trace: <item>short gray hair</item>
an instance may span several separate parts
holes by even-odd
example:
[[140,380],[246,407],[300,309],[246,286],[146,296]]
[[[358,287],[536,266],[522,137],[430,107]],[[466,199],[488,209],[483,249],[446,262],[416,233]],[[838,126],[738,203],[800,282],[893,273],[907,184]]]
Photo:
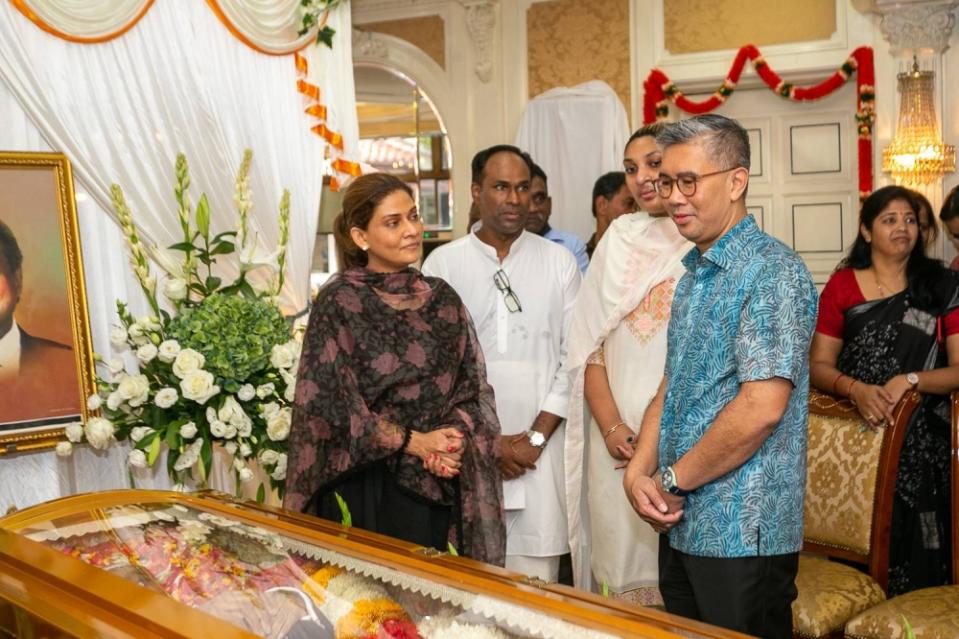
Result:
[[721,115],[705,114],[686,119],[669,125],[656,136],[657,142],[664,150],[673,145],[691,143],[702,137],[704,147],[711,163],[722,169],[744,168],[748,170],[750,166],[750,146],[747,131],[736,121]]

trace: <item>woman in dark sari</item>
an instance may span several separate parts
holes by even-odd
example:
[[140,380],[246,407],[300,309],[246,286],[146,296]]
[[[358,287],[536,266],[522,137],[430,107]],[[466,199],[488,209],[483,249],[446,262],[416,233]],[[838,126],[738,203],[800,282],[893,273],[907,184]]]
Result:
[[822,291],[817,327],[811,347],[811,382],[821,390],[851,399],[866,420],[877,426],[891,423],[893,407],[909,389],[917,389],[923,398],[909,425],[900,459],[892,517],[889,596],[924,587],[949,583],[951,534],[949,466],[950,446],[948,394],[959,386],[959,280],[937,260],[927,257],[919,229],[918,212],[920,205],[909,190],[892,185],[875,191],[863,204],[858,235],[852,249]]
[[496,441],[500,433],[492,390],[486,380],[485,364],[471,319],[455,291],[441,279],[426,277],[408,266],[419,259],[422,243],[422,225],[408,185],[391,175],[372,174],[356,178],[344,193],[343,212],[336,218],[334,230],[341,262],[346,267],[320,290],[311,313],[300,363],[289,444],[289,462],[284,507],[339,521],[341,515],[334,494],[342,496],[350,510],[354,526],[444,550],[451,542],[461,554],[501,566],[505,558],[505,529]]

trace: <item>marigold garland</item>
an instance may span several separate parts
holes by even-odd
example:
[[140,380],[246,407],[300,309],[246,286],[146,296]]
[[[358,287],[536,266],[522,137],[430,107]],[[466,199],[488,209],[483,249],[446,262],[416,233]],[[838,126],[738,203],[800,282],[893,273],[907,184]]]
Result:
[[873,188],[872,153],[872,131],[875,119],[875,85],[873,55],[872,48],[863,46],[855,49],[837,71],[820,83],[807,87],[798,87],[785,81],[772,70],[755,45],[746,45],[739,50],[729,72],[720,87],[708,98],[700,102],[690,100],[676,87],[662,70],[653,68],[644,83],[644,123],[648,124],[669,117],[669,100],[682,110],[692,114],[703,114],[714,110],[723,104],[734,91],[740,78],[747,59],[752,61],[755,71],[768,87],[780,96],[797,102],[818,100],[837,90],[855,73],[857,77],[857,107],[856,116],[858,135],[858,182],[861,199],[867,197]]

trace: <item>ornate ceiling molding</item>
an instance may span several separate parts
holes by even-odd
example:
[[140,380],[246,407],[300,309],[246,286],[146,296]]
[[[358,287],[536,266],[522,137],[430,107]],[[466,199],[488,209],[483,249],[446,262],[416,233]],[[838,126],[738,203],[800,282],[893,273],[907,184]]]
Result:
[[914,55],[931,54],[941,54],[949,48],[949,41],[956,21],[956,9],[959,4],[958,0],[856,0],[855,7],[863,12],[874,13],[881,16],[880,28],[890,47],[890,52],[895,56],[909,57]]
[[493,63],[492,58],[494,33],[498,0],[459,0],[466,12],[466,26],[472,40],[476,57],[475,72],[481,82],[488,83],[492,77]]

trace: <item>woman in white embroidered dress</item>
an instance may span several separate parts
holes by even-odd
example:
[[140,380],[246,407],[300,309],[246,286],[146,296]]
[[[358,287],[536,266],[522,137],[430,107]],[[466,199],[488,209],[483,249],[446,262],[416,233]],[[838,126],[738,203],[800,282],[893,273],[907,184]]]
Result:
[[602,239],[592,259],[574,309],[568,356],[573,386],[566,434],[567,506],[575,585],[598,590],[604,583],[612,595],[647,605],[662,605],[658,589],[658,534],[635,514],[623,491],[621,465],[630,458],[645,409],[659,386],[665,366],[667,328],[673,292],[685,270],[680,261],[692,246],[679,235],[655,189],[662,153],[654,138],[664,125],[654,124],[639,129],[628,141],[624,153],[625,182],[643,211],[616,219]]

